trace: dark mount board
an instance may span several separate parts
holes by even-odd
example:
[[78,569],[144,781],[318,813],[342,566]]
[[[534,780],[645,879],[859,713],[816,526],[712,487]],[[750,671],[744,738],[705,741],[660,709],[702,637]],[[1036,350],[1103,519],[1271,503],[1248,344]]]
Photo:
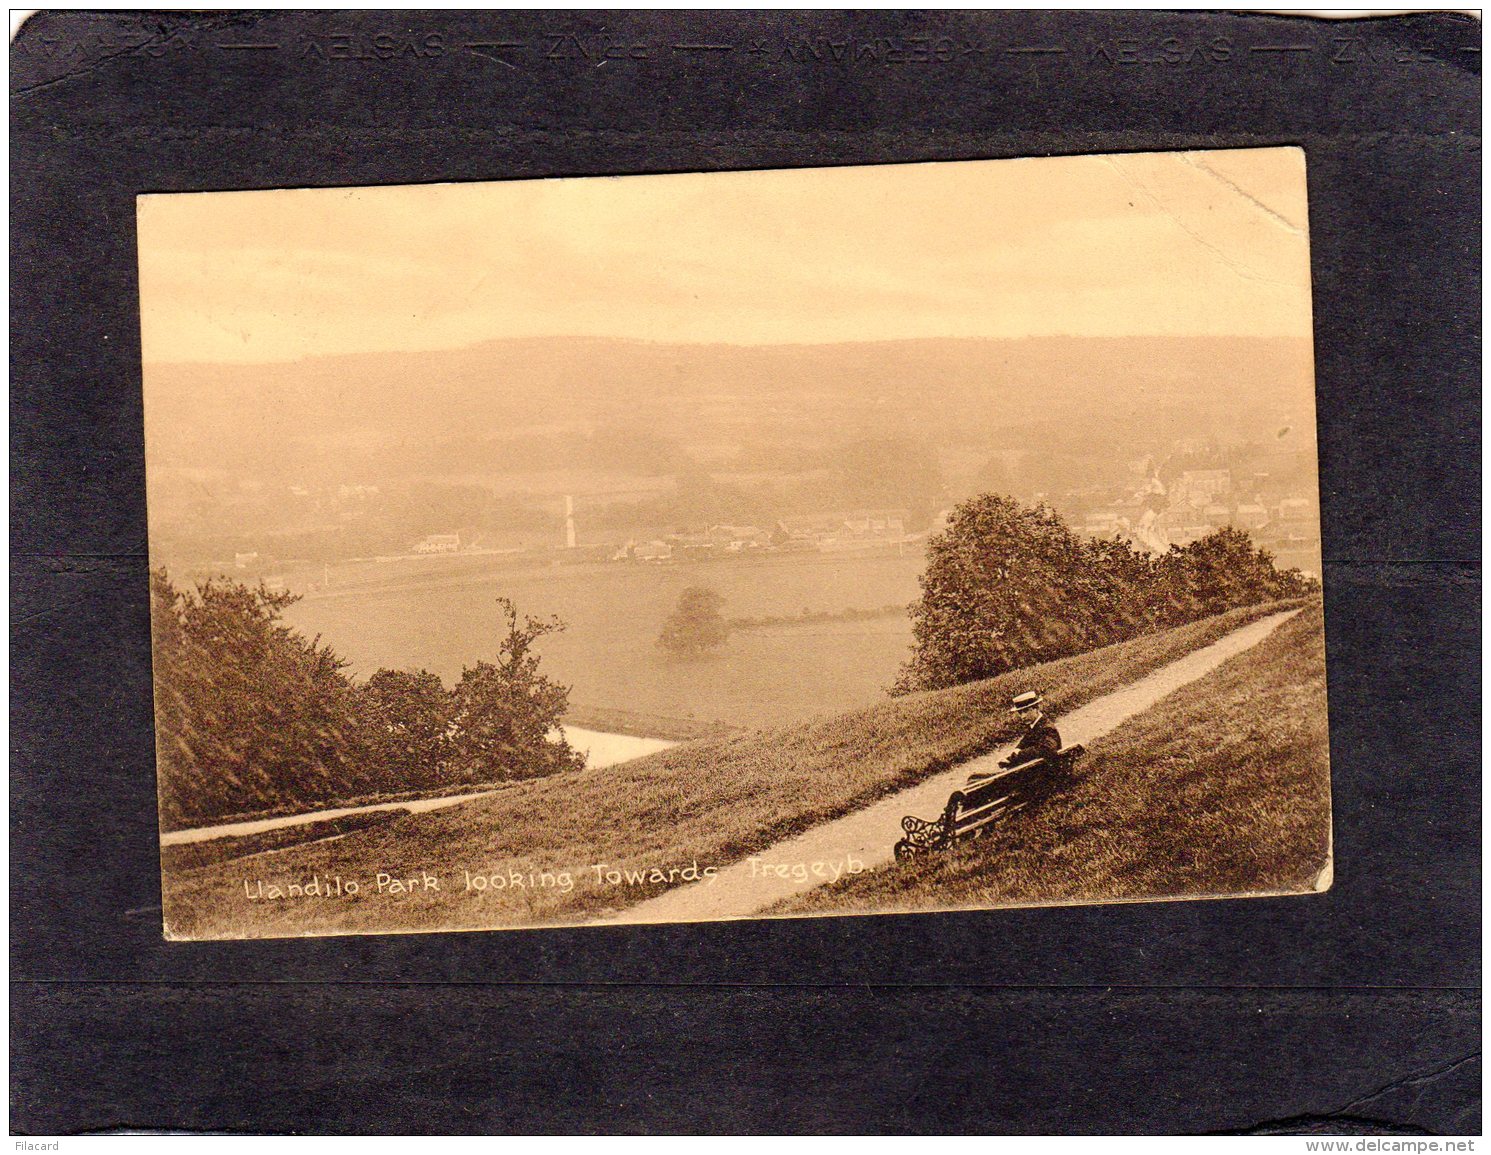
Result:
[[[501,13],[133,14],[51,12],[31,18],[12,45],[11,723],[12,1130],[26,1135],[144,1129],[243,1132],[1479,1132],[1479,24],[1448,13],[1350,22],[1212,13]],[[153,764],[133,197],[144,192],[730,169],[1282,144],[1302,145],[1309,165],[1335,828],[1335,889],[1316,897],[608,929],[172,944],[161,939]]]

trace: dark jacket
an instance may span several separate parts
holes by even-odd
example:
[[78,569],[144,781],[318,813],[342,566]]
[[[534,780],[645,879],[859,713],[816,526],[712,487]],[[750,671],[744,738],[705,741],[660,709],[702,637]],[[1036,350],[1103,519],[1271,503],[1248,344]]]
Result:
[[1054,758],[1062,747],[1061,738],[1055,726],[1043,715],[1020,739],[1013,754],[1003,764],[1009,766],[1021,765],[1034,761]]

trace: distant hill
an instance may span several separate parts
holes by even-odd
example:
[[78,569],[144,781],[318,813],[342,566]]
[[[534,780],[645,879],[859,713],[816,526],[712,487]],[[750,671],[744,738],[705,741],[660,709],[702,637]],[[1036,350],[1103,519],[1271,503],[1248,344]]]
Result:
[[[1161,413],[1169,436],[1256,435],[1283,420],[1311,424],[1311,350],[1308,339],[1158,336],[1117,338],[1045,337],[1015,340],[933,339],[814,345],[751,346],[672,344],[583,337],[500,340],[448,351],[327,356],[274,364],[151,364],[144,373],[149,458],[152,464],[274,477],[305,468],[344,478],[421,473],[462,445],[523,445],[601,430],[614,440],[637,430],[687,443],[822,442],[857,435],[907,434],[953,445],[998,440],[1000,431],[1041,423],[1142,425]],[[513,468],[532,467],[518,451]]]

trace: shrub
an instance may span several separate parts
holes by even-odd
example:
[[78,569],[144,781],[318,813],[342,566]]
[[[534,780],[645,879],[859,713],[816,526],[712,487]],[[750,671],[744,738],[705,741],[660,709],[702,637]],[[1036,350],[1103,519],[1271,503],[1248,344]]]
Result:
[[1176,626],[1237,607],[1305,595],[1320,588],[1296,570],[1278,572],[1268,551],[1255,548],[1245,532],[1229,527],[1155,558],[1121,541],[1080,539],[1049,508],[1027,508],[1008,498],[987,493],[956,507],[945,529],[929,539],[921,599],[910,607],[914,649],[891,692],[896,693],[947,687],[1104,646],[1148,631]]

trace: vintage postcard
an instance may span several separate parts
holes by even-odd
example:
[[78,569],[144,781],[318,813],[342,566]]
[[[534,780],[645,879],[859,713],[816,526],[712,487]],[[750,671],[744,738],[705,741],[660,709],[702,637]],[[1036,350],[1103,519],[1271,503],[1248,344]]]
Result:
[[1330,885],[1331,834],[1305,158],[1300,149],[1274,148],[722,173],[143,196],[138,208],[164,933],[174,939],[381,933],[853,914],[1316,892]]

